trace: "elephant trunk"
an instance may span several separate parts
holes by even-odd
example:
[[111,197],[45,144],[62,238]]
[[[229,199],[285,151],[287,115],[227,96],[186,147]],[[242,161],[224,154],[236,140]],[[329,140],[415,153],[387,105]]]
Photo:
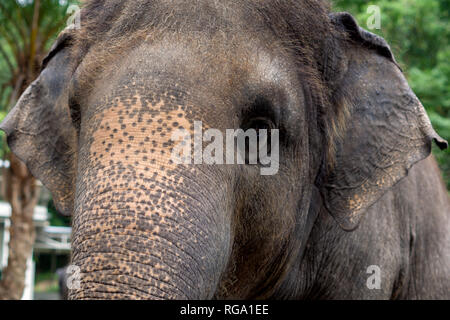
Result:
[[[221,213],[209,206],[209,202],[195,198],[186,190],[179,190],[161,193],[151,191],[147,196],[140,188],[121,191],[113,190],[99,194],[84,202],[75,217],[74,225],[72,265],[80,267],[80,288],[71,291],[71,298],[76,299],[205,299],[213,297],[219,278],[226,264],[229,241],[229,232],[226,222],[219,222],[217,218]],[[172,190],[173,186],[166,186],[166,190]]]
[[[176,165],[171,161],[169,136],[167,114],[135,113],[124,117],[121,109],[112,108],[102,114],[98,114],[81,125],[80,144],[73,222],[72,265],[80,267],[80,287],[70,290],[70,299],[206,299],[213,297],[221,275],[226,266],[230,250],[231,218],[227,185],[218,173],[200,165]],[[136,105],[127,105],[132,110]]]

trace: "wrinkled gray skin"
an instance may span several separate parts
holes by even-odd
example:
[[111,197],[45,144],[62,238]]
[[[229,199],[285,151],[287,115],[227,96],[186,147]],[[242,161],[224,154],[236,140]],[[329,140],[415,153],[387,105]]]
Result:
[[[449,199],[436,164],[430,152],[433,139],[443,149],[447,144],[433,130],[423,107],[411,91],[386,42],[360,28],[349,14],[330,14],[326,5],[318,1],[198,1],[196,8],[188,1],[108,1],[91,1],[82,12],[82,29],[63,32],[47,57],[40,77],[31,85],[0,127],[6,131],[11,149],[52,192],[59,211],[73,215],[73,263],[81,268],[81,288],[69,291],[71,299],[202,299],[206,298],[347,299],[411,299],[450,298],[450,220]],[[275,176],[260,176],[260,165],[176,165],[169,160],[173,146],[170,133],[181,127],[191,131],[194,120],[202,120],[205,127],[222,130],[268,125],[280,129],[280,170]],[[369,265],[381,268],[380,289],[370,289],[367,285]]]

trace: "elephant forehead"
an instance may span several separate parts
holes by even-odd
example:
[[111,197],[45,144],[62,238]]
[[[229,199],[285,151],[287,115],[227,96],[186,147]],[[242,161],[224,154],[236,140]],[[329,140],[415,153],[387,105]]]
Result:
[[297,67],[293,52],[283,47],[283,41],[274,37],[263,39],[250,35],[236,35],[230,38],[227,34],[221,33],[208,37],[203,34],[173,34],[169,33],[158,39],[144,39],[136,40],[137,44],[112,51],[100,43],[96,45],[84,59],[77,71],[78,95],[84,95],[95,83],[95,92],[109,90],[120,82],[122,86],[128,86],[132,89],[131,78],[138,82],[151,84],[152,88],[168,85],[172,87],[177,84],[184,89],[189,88],[190,94],[196,96],[199,101],[212,100],[214,105],[218,105],[225,100],[236,99],[243,88],[250,86],[261,86],[268,85],[280,87],[289,87],[296,79],[296,73],[292,72]]

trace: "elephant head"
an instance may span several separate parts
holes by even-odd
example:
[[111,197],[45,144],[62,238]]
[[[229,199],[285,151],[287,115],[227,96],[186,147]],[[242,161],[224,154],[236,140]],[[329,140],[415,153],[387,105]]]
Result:
[[[41,75],[27,90],[0,127],[6,132],[11,149],[51,191],[58,209],[73,216],[73,263],[81,268],[81,287],[70,291],[73,299],[106,298],[196,299],[211,298],[269,298],[292,268],[292,261],[300,256],[319,209],[324,206],[344,230],[354,229],[367,208],[407,174],[409,168],[430,154],[432,139],[444,148],[447,144],[434,131],[423,107],[411,90],[385,41],[359,27],[351,16],[345,13],[330,14],[327,5],[319,1],[199,1],[195,8],[182,1],[89,1],[82,14],[82,29],[62,33],[46,59]],[[228,164],[176,163],[171,156],[174,146],[173,133],[180,128],[193,133],[196,121],[225,135],[226,129],[277,129],[279,158],[277,174],[260,175],[261,163]]]

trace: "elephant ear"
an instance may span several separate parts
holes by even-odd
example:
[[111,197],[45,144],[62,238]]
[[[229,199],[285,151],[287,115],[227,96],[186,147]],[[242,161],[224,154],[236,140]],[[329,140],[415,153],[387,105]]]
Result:
[[65,31],[60,35],[43,62],[43,68],[38,78],[24,92],[15,106],[0,125],[0,129],[6,132],[8,145],[14,154],[26,164],[32,174],[41,181],[52,193],[56,208],[62,213],[67,215],[72,212],[73,204],[74,171],[75,161],[76,131],[72,124],[68,104],[68,88],[72,73],[69,50],[69,46],[72,38],[70,32]]
[[441,149],[447,148],[447,143],[434,131],[424,108],[409,86],[396,62],[390,49],[385,40],[360,28],[349,13],[338,13],[331,16],[332,22],[341,35],[339,52],[333,59],[344,67],[334,88],[335,100],[349,109],[349,116],[343,137],[336,147],[335,163],[322,180],[321,190],[326,208],[345,231],[355,229],[363,213],[387,191],[408,174],[408,170],[416,163],[430,155],[433,139]]

